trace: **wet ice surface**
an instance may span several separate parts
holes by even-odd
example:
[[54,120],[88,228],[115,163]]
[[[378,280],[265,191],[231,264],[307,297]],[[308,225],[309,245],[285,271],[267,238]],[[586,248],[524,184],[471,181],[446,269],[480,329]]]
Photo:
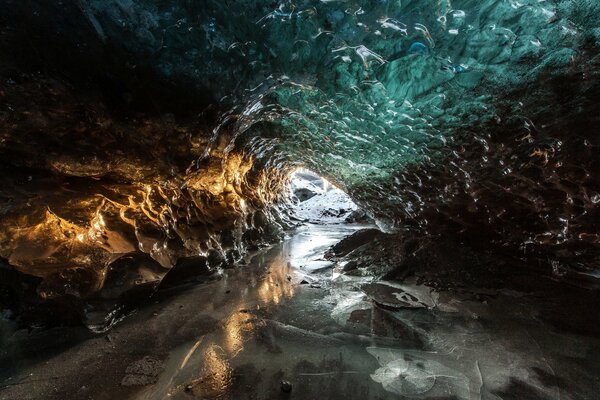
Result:
[[[347,225],[327,226],[308,225],[299,229],[290,239],[256,256],[249,265],[228,271],[221,280],[162,295],[158,302],[138,312],[105,336],[91,336],[75,328],[51,330],[41,334],[14,333],[6,340],[1,358],[3,372],[0,398],[99,399],[131,398],[136,399],[402,399],[596,399],[600,383],[600,341],[597,336],[579,334],[541,322],[540,302],[527,294],[510,291],[491,293],[476,301],[467,295],[431,293],[428,288],[409,283],[374,283],[365,278],[342,276],[332,263],[322,260],[325,249],[360,227]],[[281,381],[291,382],[291,393],[282,392]]]

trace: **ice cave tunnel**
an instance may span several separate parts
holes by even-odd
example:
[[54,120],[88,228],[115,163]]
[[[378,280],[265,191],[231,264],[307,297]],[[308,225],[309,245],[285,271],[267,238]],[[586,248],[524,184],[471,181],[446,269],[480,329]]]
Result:
[[390,399],[595,400],[600,391],[600,2],[593,0],[0,0],[0,399]]

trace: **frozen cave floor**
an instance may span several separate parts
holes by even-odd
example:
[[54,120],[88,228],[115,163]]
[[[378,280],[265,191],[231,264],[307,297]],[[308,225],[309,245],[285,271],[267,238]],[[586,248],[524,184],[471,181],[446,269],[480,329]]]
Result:
[[150,305],[139,310],[106,334],[95,335],[81,327],[58,327],[42,330],[15,330],[3,325],[0,338],[0,399],[8,399],[258,399],[576,399],[596,399],[600,385],[600,337],[598,320],[582,319],[577,292],[550,280],[537,286],[536,292],[466,288],[460,291],[434,291],[409,279],[402,282],[374,281],[371,277],[340,274],[342,267],[324,258],[326,250],[364,225],[307,225],[298,229],[289,239],[256,255],[248,265],[226,271],[220,280],[162,291]]

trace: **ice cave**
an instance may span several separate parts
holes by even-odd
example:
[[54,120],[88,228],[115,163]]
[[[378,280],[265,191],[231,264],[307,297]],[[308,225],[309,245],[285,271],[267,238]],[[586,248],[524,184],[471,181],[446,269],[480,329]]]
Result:
[[595,400],[600,398],[600,0],[0,0],[0,400],[55,399],[391,400],[396,399],[467,400]]

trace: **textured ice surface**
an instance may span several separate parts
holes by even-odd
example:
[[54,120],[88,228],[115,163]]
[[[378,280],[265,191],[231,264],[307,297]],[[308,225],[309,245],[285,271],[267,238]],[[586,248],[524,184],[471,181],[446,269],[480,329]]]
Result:
[[[500,248],[524,252],[534,258],[571,263],[581,248],[597,247],[597,198],[600,194],[596,175],[598,146],[596,131],[598,124],[598,35],[599,5],[593,1],[381,1],[237,1],[230,4],[215,1],[203,2],[202,6],[181,2],[124,2],[89,1],[88,12],[107,38],[118,38],[130,54],[149,56],[164,77],[185,76],[236,107],[239,118],[235,124],[235,144],[272,166],[287,161],[313,169],[347,190],[357,202],[370,208],[393,229],[416,229],[430,233],[466,231]],[[589,254],[579,261],[588,266],[597,254]]]
[[598,163],[600,7],[597,1],[475,0],[222,1],[88,0],[63,2],[0,0],[0,152],[2,184],[0,188],[0,261],[43,282],[30,293],[69,304],[118,297],[137,285],[152,290],[180,260],[200,256],[199,270],[239,259],[243,252],[279,237],[286,219],[271,205],[288,200],[283,195],[289,173],[299,166],[315,171],[344,190],[359,205],[378,217],[381,228],[425,236],[442,235],[539,266],[541,271],[562,279],[570,271],[582,271],[592,280],[598,264],[600,184]]
[[434,388],[436,381],[441,380],[449,382],[453,393],[460,399],[469,399],[469,379],[458,371],[449,368],[431,359],[424,353],[385,348],[370,347],[366,350],[377,359],[381,366],[371,376],[374,381],[381,383],[386,390],[404,396],[412,397],[425,395]]

